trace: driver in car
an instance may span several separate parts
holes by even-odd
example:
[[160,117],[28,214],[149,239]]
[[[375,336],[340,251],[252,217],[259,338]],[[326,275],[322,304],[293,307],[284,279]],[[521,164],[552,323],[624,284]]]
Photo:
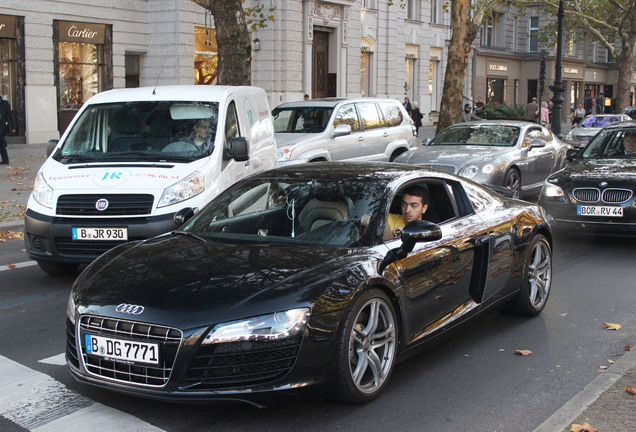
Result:
[[415,185],[407,187],[402,193],[401,202],[401,214],[395,214],[389,213],[385,230],[384,237],[385,241],[400,236],[404,226],[410,222],[416,220],[421,220],[428,208],[430,200],[428,190],[421,186]]
[[636,132],[628,132],[625,136],[623,141],[624,151],[626,155],[634,153],[636,153]]
[[210,131],[211,123],[209,119],[200,119],[194,124],[193,129],[193,133],[189,141],[190,142],[195,145],[200,152],[206,152],[211,145],[210,140]]

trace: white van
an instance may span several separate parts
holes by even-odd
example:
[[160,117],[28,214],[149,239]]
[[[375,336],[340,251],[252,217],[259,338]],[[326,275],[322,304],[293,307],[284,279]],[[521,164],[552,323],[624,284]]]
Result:
[[166,86],[106,91],[94,96],[80,110],[58,143],[53,141],[54,148],[38,173],[28,204],[25,219],[25,244],[29,257],[37,261],[42,270],[50,274],[69,274],[80,264],[90,262],[107,250],[125,241],[149,238],[178,228],[190,212],[196,212],[223,190],[246,175],[276,167],[276,149],[272,119],[264,89],[251,87],[207,86]]

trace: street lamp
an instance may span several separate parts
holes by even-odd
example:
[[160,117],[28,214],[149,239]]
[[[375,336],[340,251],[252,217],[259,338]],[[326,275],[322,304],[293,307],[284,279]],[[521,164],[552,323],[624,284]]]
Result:
[[564,0],[560,0],[559,3],[558,15],[557,44],[555,71],[555,80],[554,85],[550,86],[550,89],[553,93],[553,98],[551,99],[553,103],[552,112],[552,132],[560,138],[562,138],[561,127],[562,122],[561,119],[562,107],[564,99],[563,96],[565,89],[562,82],[562,57],[563,37],[564,5]]

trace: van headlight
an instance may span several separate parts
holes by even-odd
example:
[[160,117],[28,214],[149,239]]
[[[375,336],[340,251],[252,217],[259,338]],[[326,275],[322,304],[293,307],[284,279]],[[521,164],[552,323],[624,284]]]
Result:
[[292,153],[295,149],[298,146],[290,146],[279,149],[277,152],[277,158],[279,162],[282,161],[289,161],[291,158]]
[[295,336],[304,332],[310,312],[310,308],[300,308],[234,321],[227,322],[216,325],[213,329],[204,339],[203,344],[208,344],[254,340],[269,340],[282,339]]
[[35,200],[40,204],[48,208],[53,208],[53,190],[48,184],[45,180],[42,173],[38,173],[34,182],[33,191],[32,193]]
[[205,182],[203,174],[196,172],[177,183],[165,189],[157,206],[159,208],[175,204],[191,198],[203,192],[205,188]]

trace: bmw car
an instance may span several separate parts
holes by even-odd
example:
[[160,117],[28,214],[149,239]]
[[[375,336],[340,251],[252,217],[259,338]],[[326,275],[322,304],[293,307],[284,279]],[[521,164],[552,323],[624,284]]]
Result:
[[[398,361],[421,350],[482,313],[501,308],[512,313],[535,316],[545,308],[552,282],[552,234],[542,209],[535,204],[507,198],[470,181],[448,174],[395,163],[345,163],[332,162],[280,168],[245,178],[222,193],[197,214],[178,213],[186,221],[180,229],[152,239],[129,242],[110,250],[88,266],[75,281],[68,301],[66,359],[71,372],[79,381],[108,389],[144,397],[180,401],[240,401],[262,406],[275,399],[318,394],[349,402],[364,403],[377,397],[387,385]],[[399,207],[404,190],[414,185],[425,191],[428,208],[422,218],[408,222],[397,237],[385,237],[386,218]]]
[[545,208],[552,225],[557,229],[575,230],[584,233],[627,235],[636,233],[636,123],[632,121],[606,127],[583,149],[572,151],[570,155],[573,161],[568,167],[550,176],[544,184],[538,203]]
[[417,165],[459,175],[482,184],[507,188],[512,196],[517,197],[538,193],[546,177],[564,166],[566,162],[566,152],[572,146],[562,142],[546,128],[538,124],[527,122],[497,120],[459,123],[445,129],[422,147],[409,151],[396,158],[395,162]]

